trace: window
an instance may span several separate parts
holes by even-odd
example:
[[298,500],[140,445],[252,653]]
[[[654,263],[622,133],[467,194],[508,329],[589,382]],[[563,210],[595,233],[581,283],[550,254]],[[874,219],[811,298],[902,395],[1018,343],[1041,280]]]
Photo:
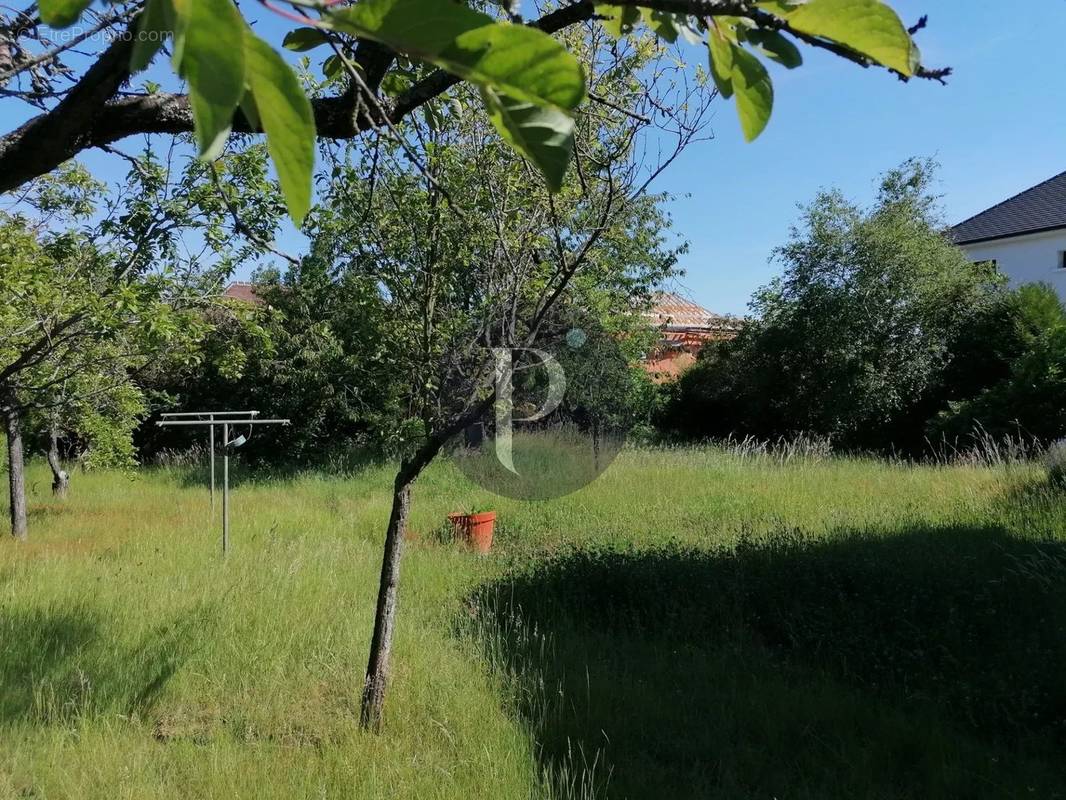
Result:
[[1062,251],[1059,251],[1057,268],[1060,270],[1066,270],[1066,250]]
[[997,259],[989,259],[985,260],[980,260],[973,262],[975,266],[987,267],[990,271],[994,272],[998,270],[998,263]]

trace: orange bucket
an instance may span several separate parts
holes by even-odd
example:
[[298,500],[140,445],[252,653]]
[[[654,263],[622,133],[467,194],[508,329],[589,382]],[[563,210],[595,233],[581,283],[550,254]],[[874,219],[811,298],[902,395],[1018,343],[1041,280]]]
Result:
[[457,536],[467,543],[471,548],[482,554],[487,554],[491,548],[493,538],[496,513],[492,511],[474,514],[449,514],[448,519],[451,523]]

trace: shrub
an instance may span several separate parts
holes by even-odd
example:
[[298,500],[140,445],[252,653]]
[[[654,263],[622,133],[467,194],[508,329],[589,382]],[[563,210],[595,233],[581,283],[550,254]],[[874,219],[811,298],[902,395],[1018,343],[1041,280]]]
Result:
[[[911,160],[883,177],[878,199],[872,208],[858,207],[837,191],[822,192],[806,210],[789,243],[774,254],[784,265],[784,274],[756,294],[751,306],[756,315],[735,340],[707,349],[698,363],[680,381],[664,422],[681,435],[725,437],[731,434],[771,439],[806,434],[830,438],[846,447],[917,447],[923,444],[925,422],[935,411],[954,343],[964,341],[976,318],[990,314],[1006,293],[1001,278],[986,264],[973,264],[944,235],[932,190],[933,164]],[[978,389],[1003,376],[1005,368],[988,374],[984,352],[964,374],[971,380],[978,371]]]
[[1029,350],[1013,363],[1008,377],[969,400],[953,403],[931,426],[934,437],[949,439],[966,436],[976,429],[982,429],[995,438],[1019,434],[1047,442],[1066,436],[1066,325],[1059,325],[1035,337]]
[[913,160],[884,176],[877,203],[869,210],[856,206],[834,191],[821,193],[804,212],[802,223],[775,255],[785,266],[782,276],[757,293],[750,307],[756,313],[734,340],[705,347],[697,364],[672,387],[659,426],[668,433],[690,438],[792,439],[804,436],[827,437],[843,448],[924,455],[992,447],[1019,442],[1042,445],[1066,435],[1066,310],[1052,287],[1037,283],[1010,291],[988,263],[973,263],[943,235],[931,186],[933,164]]

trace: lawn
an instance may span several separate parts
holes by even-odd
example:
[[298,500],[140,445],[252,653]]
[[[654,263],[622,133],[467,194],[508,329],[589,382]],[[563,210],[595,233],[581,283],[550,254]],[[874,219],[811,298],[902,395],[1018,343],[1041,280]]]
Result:
[[[391,475],[385,467],[349,475],[237,476],[230,555],[223,561],[201,470],[165,469],[75,475],[69,501],[53,502],[44,465],[31,467],[31,542],[0,542],[0,797],[46,798],[744,798],[867,798],[1066,797],[1066,498],[1045,487],[1039,467],[918,467],[863,460],[772,460],[703,449],[625,450],[601,478],[580,492],[547,503],[499,499],[473,486],[448,461],[437,463],[417,484],[402,585],[395,666],[382,735],[364,734],[356,727]],[[481,559],[443,540],[441,522],[448,511],[492,504],[500,513],[494,554]]]

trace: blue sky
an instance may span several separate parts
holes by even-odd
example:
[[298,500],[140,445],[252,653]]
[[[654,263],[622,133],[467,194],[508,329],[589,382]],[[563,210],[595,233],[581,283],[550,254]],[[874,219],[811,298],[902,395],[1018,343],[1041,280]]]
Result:
[[940,189],[947,218],[952,224],[1066,169],[1066,83],[1057,57],[1066,25],[1066,3],[1056,0],[1013,12],[1005,4],[962,0],[894,0],[891,4],[908,25],[928,13],[929,26],[917,36],[927,66],[951,66],[956,71],[946,86],[924,81],[903,84],[886,73],[858,68],[807,48],[804,67],[794,71],[775,70],[775,106],[769,127],[755,143],[744,144],[732,106],[720,102],[713,125],[716,139],[685,153],[660,186],[689,196],[673,204],[677,230],[692,243],[682,263],[688,273],[679,283],[698,302],[716,312],[742,313],[753,290],[768,281],[780,268],[766,262],[773,247],[786,240],[797,215],[796,204],[810,200],[820,187],[836,186],[859,202],[871,199],[877,174],[912,156],[932,156],[942,164]]
[[[926,65],[955,68],[947,86],[921,80],[904,84],[882,70],[865,70],[822,52],[804,48],[805,66],[790,72],[772,65],[776,92],[774,112],[768,128],[755,143],[744,143],[731,101],[716,101],[712,124],[715,140],[695,145],[662,176],[656,188],[679,195],[672,207],[676,233],[692,244],[681,265],[687,271],[676,287],[715,312],[743,313],[753,290],[767,282],[780,268],[767,262],[772,248],[785,241],[797,215],[797,203],[808,202],[821,187],[837,186],[856,201],[870,200],[878,174],[912,156],[932,156],[942,164],[941,188],[947,220],[959,221],[1066,168],[1066,86],[1059,61],[1066,22],[1066,1],[1041,2],[1039,12],[1011,13],[1001,4],[963,0],[890,0],[908,25],[927,13],[930,25],[918,35]],[[92,151],[81,158],[101,178],[117,178],[127,167],[114,158]],[[274,41],[281,26],[253,7],[251,17],[263,16],[264,34]],[[299,251],[301,238],[290,231],[279,242],[286,250]],[[695,46],[685,54],[692,60],[704,57]]]

